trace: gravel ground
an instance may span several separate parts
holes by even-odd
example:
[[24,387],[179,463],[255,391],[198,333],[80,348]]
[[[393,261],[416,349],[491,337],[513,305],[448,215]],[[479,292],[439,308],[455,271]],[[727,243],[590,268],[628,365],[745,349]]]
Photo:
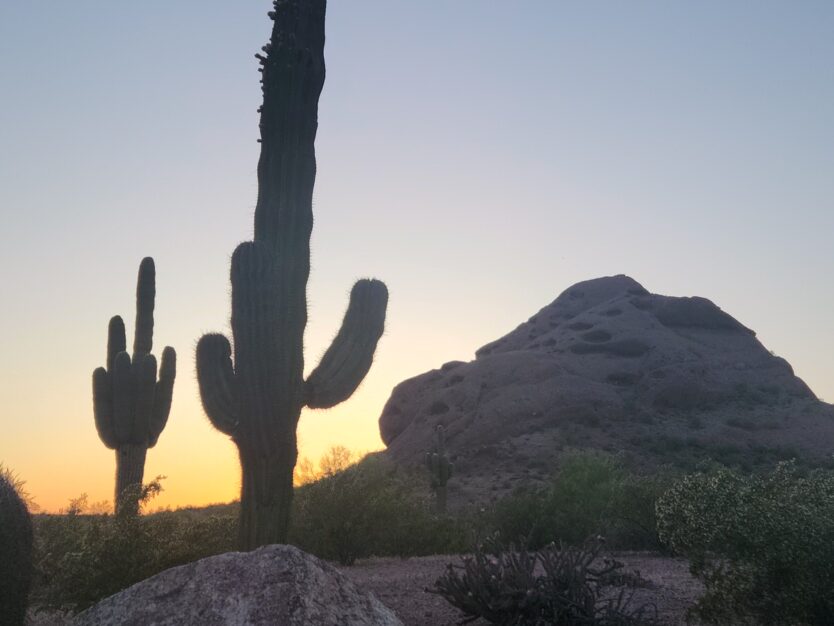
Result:
[[[447,563],[459,563],[460,557],[442,555],[407,559],[381,558],[364,560],[351,567],[337,567],[359,587],[372,592],[386,605],[396,612],[406,626],[450,626],[459,623],[463,616],[440,596],[426,591],[445,570]],[[685,626],[684,613],[703,589],[691,576],[686,561],[644,553],[616,553],[614,558],[623,562],[628,570],[635,571],[652,584],[646,588],[636,589],[633,601],[637,604],[653,603],[657,608],[663,624],[669,626]],[[62,626],[68,622],[68,616],[57,612],[30,612],[28,626]],[[483,620],[469,622],[474,626],[482,626],[488,623]]]
[[[463,616],[440,596],[425,591],[445,570],[446,564],[459,561],[459,557],[447,556],[433,556],[407,559],[384,558],[364,560],[351,567],[339,567],[358,587],[371,591],[385,604],[395,611],[406,626],[450,626],[459,623]],[[628,570],[636,571],[652,584],[646,588],[635,589],[634,604],[652,603],[656,606],[662,624],[670,626],[684,626],[684,613],[701,592],[702,586],[689,574],[687,561],[643,553],[616,553],[615,558],[624,563]],[[470,622],[474,626],[484,626],[485,620]]]

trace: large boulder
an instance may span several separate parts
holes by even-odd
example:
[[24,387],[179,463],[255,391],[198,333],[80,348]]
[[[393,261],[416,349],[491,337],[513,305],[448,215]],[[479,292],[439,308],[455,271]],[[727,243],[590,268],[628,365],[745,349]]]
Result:
[[747,328],[706,298],[656,296],[625,275],[579,282],[510,333],[478,350],[474,361],[450,363],[397,385],[378,422],[388,456],[400,464],[417,465],[431,446],[435,425],[446,426],[448,448],[454,457],[458,479],[450,482],[450,498],[459,502],[488,500],[524,482],[541,480],[555,470],[568,448],[591,448],[623,453],[637,465],[650,466],[671,463],[689,467],[706,458],[749,467],[795,456],[812,463],[824,463],[834,449],[834,409],[818,400],[785,360],[770,353]]
[[401,626],[400,620],[371,594],[361,592],[345,577],[332,566],[291,546],[272,545],[247,553],[226,553],[167,570],[106,599],[80,614],[72,623],[76,626],[115,624],[122,626],[188,626],[276,625],[297,626],[316,624],[327,626]]

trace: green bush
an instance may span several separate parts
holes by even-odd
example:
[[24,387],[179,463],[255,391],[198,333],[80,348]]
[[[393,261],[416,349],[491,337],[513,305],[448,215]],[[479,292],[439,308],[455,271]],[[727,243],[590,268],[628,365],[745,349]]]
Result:
[[[34,599],[42,607],[73,611],[82,610],[102,599],[168,568],[234,549],[236,532],[236,516],[205,514],[198,510],[169,511],[139,516],[131,515],[85,514],[85,498],[73,501],[64,515],[43,515],[36,518],[36,586]],[[161,488],[156,481],[144,487],[139,497],[145,505]]]
[[360,462],[341,471],[329,472],[317,481],[303,485],[296,490],[290,538],[291,543],[322,558],[334,560],[347,565],[367,556],[408,556],[461,551],[467,548],[465,529],[456,520],[431,514],[427,491],[421,492],[413,487],[415,480],[410,474],[399,471],[379,456],[369,455]]
[[552,542],[560,542],[570,545],[581,545],[589,536],[600,535],[605,536],[611,547],[618,549],[649,549],[658,547],[654,509],[655,501],[670,481],[662,476],[654,477],[638,476],[627,471],[620,460],[610,455],[585,452],[572,454],[564,461],[558,473],[545,488],[521,490],[497,503],[494,508],[493,525],[504,540],[512,542],[525,542],[529,548],[538,548]]
[[723,467],[681,478],[657,503],[658,528],[661,540],[673,550],[690,558],[692,572],[705,584],[705,593],[692,610],[693,615],[708,622],[719,624],[809,625],[818,626],[834,624],[834,471],[818,470],[803,474],[793,463],[781,463],[771,472],[759,475],[746,475]]

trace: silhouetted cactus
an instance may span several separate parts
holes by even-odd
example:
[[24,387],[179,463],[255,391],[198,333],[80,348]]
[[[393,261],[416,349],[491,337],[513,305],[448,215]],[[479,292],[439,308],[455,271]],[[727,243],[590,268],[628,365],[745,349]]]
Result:
[[445,513],[447,508],[447,484],[454,471],[454,464],[450,461],[446,452],[445,441],[445,426],[438,424],[435,429],[435,439],[434,450],[426,453],[425,459],[427,468],[430,474],[430,483],[435,495],[436,509],[438,513]]
[[269,43],[263,48],[265,55],[256,55],[261,61],[263,102],[260,112],[261,153],[258,168],[259,193],[255,211],[254,241],[241,243],[231,257],[233,360],[231,345],[224,335],[212,334],[202,337],[197,346],[197,370],[203,406],[212,424],[237,444],[242,468],[240,542],[242,550],[285,541],[289,523],[293,471],[297,458],[296,426],[303,407],[329,408],[349,398],[371,366],[375,348],[383,330],[388,294],[383,282],[362,279],[353,287],[342,327],[316,369],[304,380],[303,336],[307,320],[306,286],[310,267],[309,241],[313,223],[312,198],[316,169],[314,143],[317,127],[318,101],[325,77],[323,45],[326,0],[276,0],[270,16],[275,21]]
[[0,466],[0,624],[11,626],[24,625],[32,576],[33,529],[30,514],[11,477]]
[[116,315],[109,322],[106,367],[97,368],[93,374],[93,393],[95,424],[101,440],[107,447],[116,451],[116,483],[114,501],[117,512],[136,512],[138,508],[137,499],[141,490],[147,449],[155,445],[168,420],[176,371],[176,353],[172,347],[163,349],[158,380],[156,359],[151,353],[153,336],[155,289],[155,269],[153,259],[147,256],[140,264],[137,285],[137,306],[133,355],[127,353],[125,329],[122,318]]

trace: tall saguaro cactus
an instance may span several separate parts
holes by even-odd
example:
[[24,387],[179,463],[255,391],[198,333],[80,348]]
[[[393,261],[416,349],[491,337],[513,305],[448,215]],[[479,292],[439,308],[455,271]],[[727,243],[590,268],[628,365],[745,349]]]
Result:
[[453,473],[454,467],[447,454],[445,444],[445,427],[439,423],[435,429],[435,441],[433,451],[427,452],[425,458],[426,465],[430,475],[430,485],[435,494],[435,501],[436,511],[441,514],[445,514],[447,507],[447,484]]
[[317,128],[318,101],[325,75],[323,50],[326,0],[276,0],[270,16],[274,21],[270,42],[263,49],[266,56],[256,55],[261,62],[263,102],[260,112],[261,153],[258,168],[259,192],[255,211],[254,240],[240,244],[233,253],[231,267],[233,350],[225,335],[205,334],[197,344],[197,373],[204,409],[215,428],[230,436],[238,448],[242,470],[240,544],[243,550],[285,541],[289,524],[293,471],[297,458],[296,427],[303,407],[330,408],[351,396],[370,368],[376,347],[383,331],[388,295],[385,285],[378,280],[361,280],[353,287],[342,327],[316,369],[304,380],[303,336],[307,320],[306,286],[310,267],[310,237],[313,223],[312,198],[316,169],[314,144]]
[[156,358],[151,354],[153,337],[155,292],[155,266],[152,258],[146,257],[140,264],[137,283],[135,332],[132,358],[127,351],[124,321],[120,316],[114,316],[109,322],[106,367],[97,368],[93,374],[93,392],[95,423],[100,438],[107,447],[116,451],[116,483],[114,500],[117,512],[135,512],[143,477],[147,450],[155,445],[168,420],[176,371],[176,354],[173,348],[167,347],[163,350],[158,379]]

